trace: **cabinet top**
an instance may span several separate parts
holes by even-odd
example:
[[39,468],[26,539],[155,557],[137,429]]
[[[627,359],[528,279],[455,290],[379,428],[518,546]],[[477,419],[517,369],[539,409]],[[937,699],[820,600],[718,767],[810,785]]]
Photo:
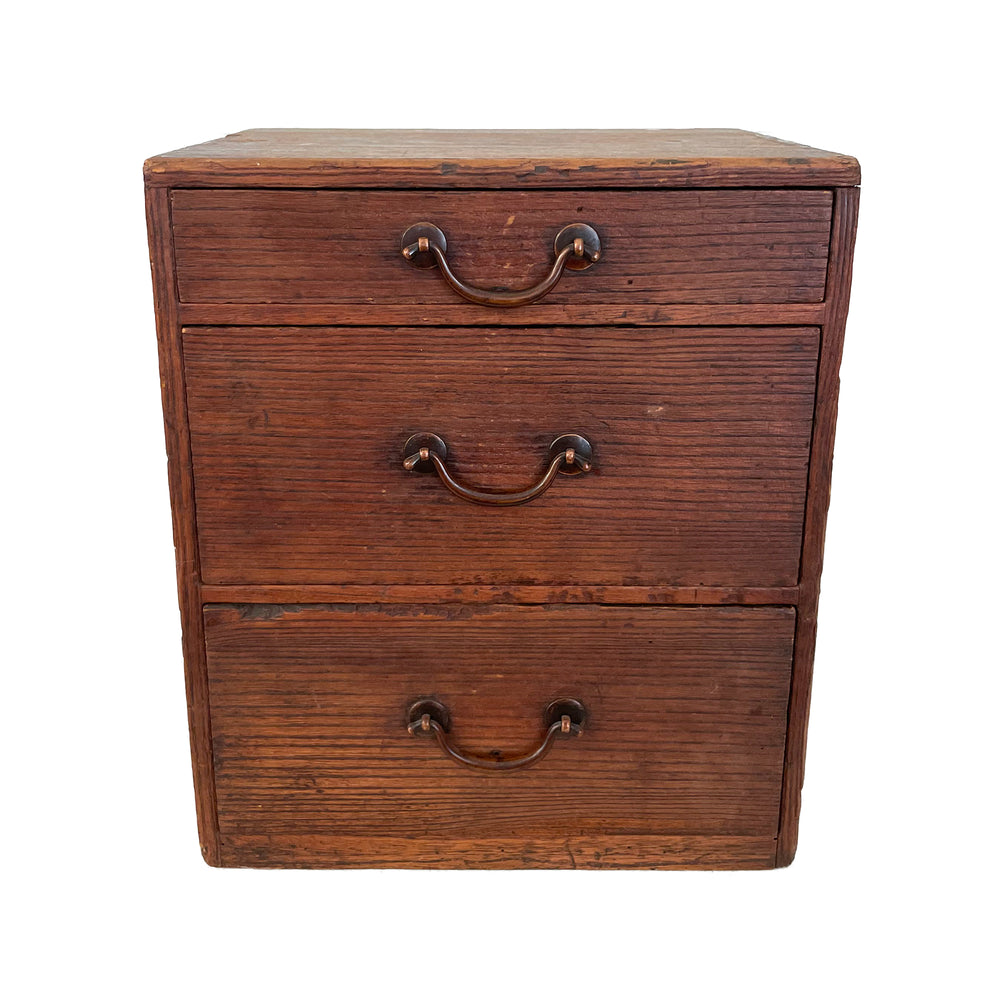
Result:
[[860,182],[860,167],[853,157],[736,129],[634,130],[405,130],[254,129],[154,156],[145,162],[147,185],[177,187],[315,187],[464,188],[723,187],[810,187],[853,186]]

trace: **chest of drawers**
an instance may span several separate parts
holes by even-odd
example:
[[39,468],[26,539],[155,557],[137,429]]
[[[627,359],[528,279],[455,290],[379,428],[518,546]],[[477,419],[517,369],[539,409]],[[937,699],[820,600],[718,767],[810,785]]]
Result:
[[259,867],[516,867],[765,868],[789,864],[795,853],[838,383],[858,201],[855,159],[737,130],[610,132],[402,132],[253,130],[153,158],[146,163],[147,202],[200,843],[208,864]]

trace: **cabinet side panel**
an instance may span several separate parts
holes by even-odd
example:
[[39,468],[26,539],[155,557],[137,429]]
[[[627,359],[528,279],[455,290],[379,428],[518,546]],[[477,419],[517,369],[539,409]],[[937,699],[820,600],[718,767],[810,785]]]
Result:
[[159,355],[159,360],[173,526],[189,724],[200,846],[205,861],[214,867],[220,865],[207,678],[201,605],[199,560],[195,527],[194,495],[180,343],[180,328],[177,316],[173,256],[167,190],[146,187],[146,207]]
[[806,747],[806,732],[810,702],[819,592],[830,491],[839,388],[839,374],[850,293],[859,197],[859,188],[838,188],[835,192],[827,302],[827,316],[822,331],[801,566],[800,593],[790,699],[781,809],[775,866],[786,866],[793,860],[796,850]]

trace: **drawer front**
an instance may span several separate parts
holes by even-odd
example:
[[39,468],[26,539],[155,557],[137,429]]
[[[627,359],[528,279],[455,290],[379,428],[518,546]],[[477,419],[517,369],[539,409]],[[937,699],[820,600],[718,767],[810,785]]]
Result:
[[445,285],[437,269],[417,270],[400,255],[400,235],[414,223],[431,222],[446,234],[448,261],[460,279],[476,287],[521,289],[538,283],[551,270],[555,234],[569,224],[584,222],[597,229],[602,245],[602,258],[588,270],[566,274],[544,301],[554,304],[628,305],[820,302],[824,296],[832,207],[830,191],[789,189],[619,192],[180,190],[171,193],[171,212],[179,299],[186,303],[328,303],[407,306],[460,304],[464,301]]
[[[267,837],[287,850],[298,841],[330,847],[336,838],[539,839],[548,842],[602,835],[722,837],[774,838],[779,806],[794,620],[791,608],[468,607],[207,606],[205,616],[219,827],[224,853],[252,843],[267,862]],[[430,733],[407,731],[408,707],[417,699],[435,699],[450,711],[449,745],[465,755],[494,763],[535,751],[545,731],[542,712],[553,699],[577,699],[587,711],[580,736],[557,734],[546,757],[529,766],[504,771],[467,767],[448,757]]]
[[[210,584],[506,584],[660,586],[789,586],[797,583],[819,334],[812,328],[354,329],[190,328],[183,333],[202,578]],[[403,444],[417,432],[433,432],[449,445],[448,466],[461,481],[490,490],[516,490],[538,479],[547,464],[547,446],[560,433],[583,434],[594,447],[594,469],[585,475],[558,476],[547,493],[525,506],[489,507],[465,502],[447,491],[437,476],[403,471]]]

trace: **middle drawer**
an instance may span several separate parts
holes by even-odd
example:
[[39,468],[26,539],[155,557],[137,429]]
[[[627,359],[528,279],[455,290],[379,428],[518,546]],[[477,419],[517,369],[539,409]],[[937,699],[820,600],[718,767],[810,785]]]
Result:
[[[323,584],[717,586],[791,586],[797,583],[819,338],[815,328],[464,328],[216,328],[186,328],[184,354],[202,576],[208,584]],[[448,444],[447,467],[460,482],[489,491],[518,490],[539,479],[549,463],[549,444],[560,434],[582,435],[593,445],[593,468],[584,475],[558,477],[546,494],[522,506],[494,507],[464,502],[447,490],[437,476],[404,471],[404,443],[419,432],[436,434]]]

